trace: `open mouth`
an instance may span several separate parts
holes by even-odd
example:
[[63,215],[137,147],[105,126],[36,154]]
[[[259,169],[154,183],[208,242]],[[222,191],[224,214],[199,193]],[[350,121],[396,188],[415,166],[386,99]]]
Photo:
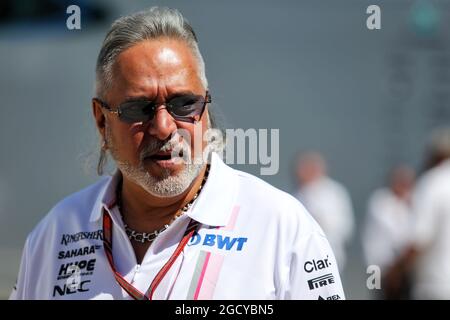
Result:
[[173,160],[174,158],[183,157],[183,151],[181,150],[178,155],[175,155],[175,157],[172,157],[172,151],[166,152],[160,152],[147,157],[145,158],[154,161],[164,161]]
[[149,158],[155,161],[168,160],[172,159],[171,154],[156,154],[149,157]]

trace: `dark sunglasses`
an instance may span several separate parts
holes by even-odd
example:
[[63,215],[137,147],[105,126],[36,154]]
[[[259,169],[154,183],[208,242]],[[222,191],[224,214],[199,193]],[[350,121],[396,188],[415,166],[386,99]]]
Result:
[[92,99],[96,101],[104,108],[110,112],[117,114],[120,120],[127,123],[146,122],[151,120],[155,117],[156,110],[159,105],[164,105],[166,109],[175,120],[180,121],[193,123],[201,118],[206,106],[206,104],[211,102],[211,96],[207,90],[205,96],[186,94],[177,96],[162,104],[157,103],[153,101],[144,99],[127,101],[119,105],[117,109],[113,109],[105,102],[97,98]]

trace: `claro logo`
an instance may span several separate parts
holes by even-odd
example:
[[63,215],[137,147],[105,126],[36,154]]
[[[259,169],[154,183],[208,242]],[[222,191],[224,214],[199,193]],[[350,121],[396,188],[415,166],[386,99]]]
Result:
[[310,273],[314,271],[319,271],[323,269],[325,269],[331,266],[331,262],[329,261],[328,256],[324,259],[314,259],[306,261],[304,265],[304,270],[308,273]]
[[191,237],[188,246],[202,245],[205,246],[215,247],[219,249],[224,250],[231,251],[229,250],[241,251],[243,248],[245,243],[247,242],[248,238],[244,237],[233,237],[213,234],[209,234],[201,235],[197,233]]

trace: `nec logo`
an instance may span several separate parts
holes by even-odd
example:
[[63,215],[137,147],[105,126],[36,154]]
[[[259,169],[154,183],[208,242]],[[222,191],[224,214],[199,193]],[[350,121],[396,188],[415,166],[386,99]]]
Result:
[[234,249],[237,251],[241,251],[245,243],[247,242],[248,238],[242,237],[238,237],[234,238],[232,237],[213,234],[205,234],[202,241],[202,236],[197,233],[193,235],[188,244],[188,246],[192,246],[200,244],[204,246],[217,247],[218,249],[230,251],[230,250]]
[[326,286],[334,283],[334,276],[330,273],[319,277],[308,280],[308,285],[310,290],[311,290]]
[[64,284],[63,288],[57,285],[54,286],[53,297],[55,297],[57,293],[61,296],[73,294],[79,292],[86,292],[90,290],[87,288],[87,284],[90,283],[90,280],[86,280],[79,283],[79,284],[75,286],[68,284]]

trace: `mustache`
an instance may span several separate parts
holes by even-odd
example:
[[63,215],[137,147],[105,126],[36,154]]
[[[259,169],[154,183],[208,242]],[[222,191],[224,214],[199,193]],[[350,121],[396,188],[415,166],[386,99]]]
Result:
[[141,161],[148,157],[152,156],[158,153],[159,152],[164,152],[169,151],[173,149],[180,144],[180,143],[176,137],[170,138],[170,137],[165,140],[154,139],[150,140],[148,144],[144,147],[140,153],[140,159]]

